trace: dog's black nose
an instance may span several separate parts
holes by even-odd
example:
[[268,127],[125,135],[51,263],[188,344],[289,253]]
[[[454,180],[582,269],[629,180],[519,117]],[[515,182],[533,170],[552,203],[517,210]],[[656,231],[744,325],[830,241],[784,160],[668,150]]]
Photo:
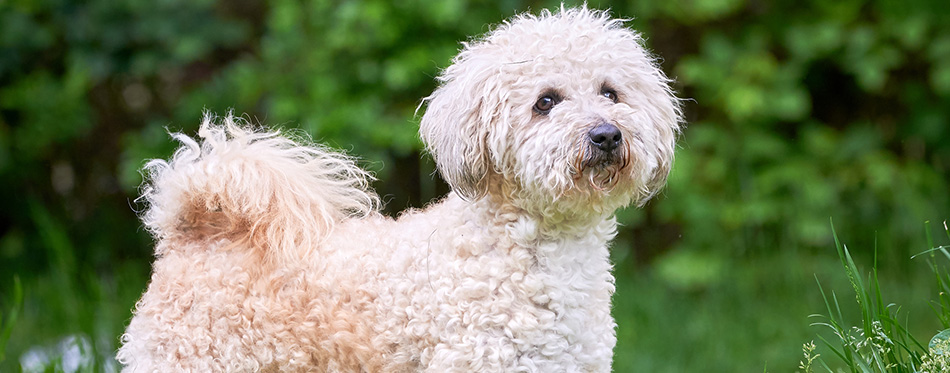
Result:
[[589,137],[592,144],[597,148],[605,152],[609,152],[619,147],[622,137],[620,130],[614,125],[607,123],[598,125],[589,131]]

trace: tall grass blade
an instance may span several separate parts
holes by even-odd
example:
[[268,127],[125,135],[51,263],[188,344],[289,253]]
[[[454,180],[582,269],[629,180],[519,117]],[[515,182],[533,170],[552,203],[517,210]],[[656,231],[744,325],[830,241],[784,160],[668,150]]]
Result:
[[23,294],[22,285],[19,276],[14,275],[13,279],[14,283],[12,291],[13,291],[13,295],[10,301],[10,306],[9,313],[5,317],[0,310],[0,362],[5,361],[5,355],[6,347],[11,335],[13,327],[16,323],[23,304]]

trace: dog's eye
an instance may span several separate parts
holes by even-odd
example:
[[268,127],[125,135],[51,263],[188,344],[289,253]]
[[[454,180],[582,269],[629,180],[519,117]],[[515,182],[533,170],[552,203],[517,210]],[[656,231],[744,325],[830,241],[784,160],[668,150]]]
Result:
[[601,93],[602,95],[610,100],[614,103],[618,103],[618,97],[615,91],[611,89],[604,89]]
[[545,95],[538,99],[538,100],[535,104],[534,109],[541,114],[546,114],[554,107],[557,102],[555,98],[549,95]]

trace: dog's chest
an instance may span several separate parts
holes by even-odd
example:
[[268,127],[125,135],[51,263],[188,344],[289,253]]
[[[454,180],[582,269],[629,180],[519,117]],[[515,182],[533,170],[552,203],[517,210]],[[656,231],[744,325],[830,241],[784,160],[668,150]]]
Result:
[[525,294],[534,306],[533,312],[540,314],[549,313],[553,319],[549,327],[553,334],[561,337],[571,344],[583,345],[604,343],[603,338],[613,335],[613,321],[610,315],[610,299],[614,291],[614,283],[605,247],[591,247],[575,242],[567,242],[544,244],[536,249],[539,253],[536,264],[528,272],[525,279]]
[[380,314],[386,315],[380,339],[394,348],[390,360],[396,368],[411,370],[429,366],[463,366],[470,371],[518,371],[530,366],[526,371],[608,371],[615,341],[614,323],[610,315],[610,299],[614,289],[606,245],[609,229],[591,231],[590,235],[572,239],[538,239],[536,225],[526,218],[501,223],[444,213],[442,204],[430,210],[443,218],[437,221],[412,214],[396,223],[407,229],[395,230],[395,249],[386,261],[389,275],[380,285],[388,294],[379,299]]
[[513,245],[507,250],[489,250],[480,255],[465,258],[461,275],[453,280],[452,291],[436,295],[435,303],[440,304],[440,313],[435,316],[438,324],[444,325],[447,332],[443,340],[451,344],[473,343],[473,348],[489,351],[507,351],[516,359],[527,359],[537,364],[551,363],[551,369],[574,366],[576,371],[584,371],[609,361],[615,341],[613,320],[610,315],[610,298],[614,289],[606,248],[584,246],[578,242],[550,242],[534,247]]

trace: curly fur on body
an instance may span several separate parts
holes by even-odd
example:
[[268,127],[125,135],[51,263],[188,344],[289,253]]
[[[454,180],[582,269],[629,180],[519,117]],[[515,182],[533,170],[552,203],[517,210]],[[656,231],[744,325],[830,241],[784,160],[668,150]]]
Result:
[[150,161],[143,197],[149,206],[142,219],[157,241],[151,282],[135,310],[117,357],[127,371],[514,372],[609,372],[616,338],[609,302],[615,288],[606,245],[616,232],[615,209],[645,202],[661,188],[669,172],[680,121],[678,102],[652,56],[642,48],[640,36],[606,14],[584,8],[517,16],[482,38],[468,43],[439,78],[441,85],[429,98],[419,133],[454,192],[424,209],[407,211],[394,220],[378,213],[379,199],[368,187],[370,176],[347,157],[319,146],[248,126],[237,118],[206,116],[196,139],[175,134],[182,146],[169,161]]

